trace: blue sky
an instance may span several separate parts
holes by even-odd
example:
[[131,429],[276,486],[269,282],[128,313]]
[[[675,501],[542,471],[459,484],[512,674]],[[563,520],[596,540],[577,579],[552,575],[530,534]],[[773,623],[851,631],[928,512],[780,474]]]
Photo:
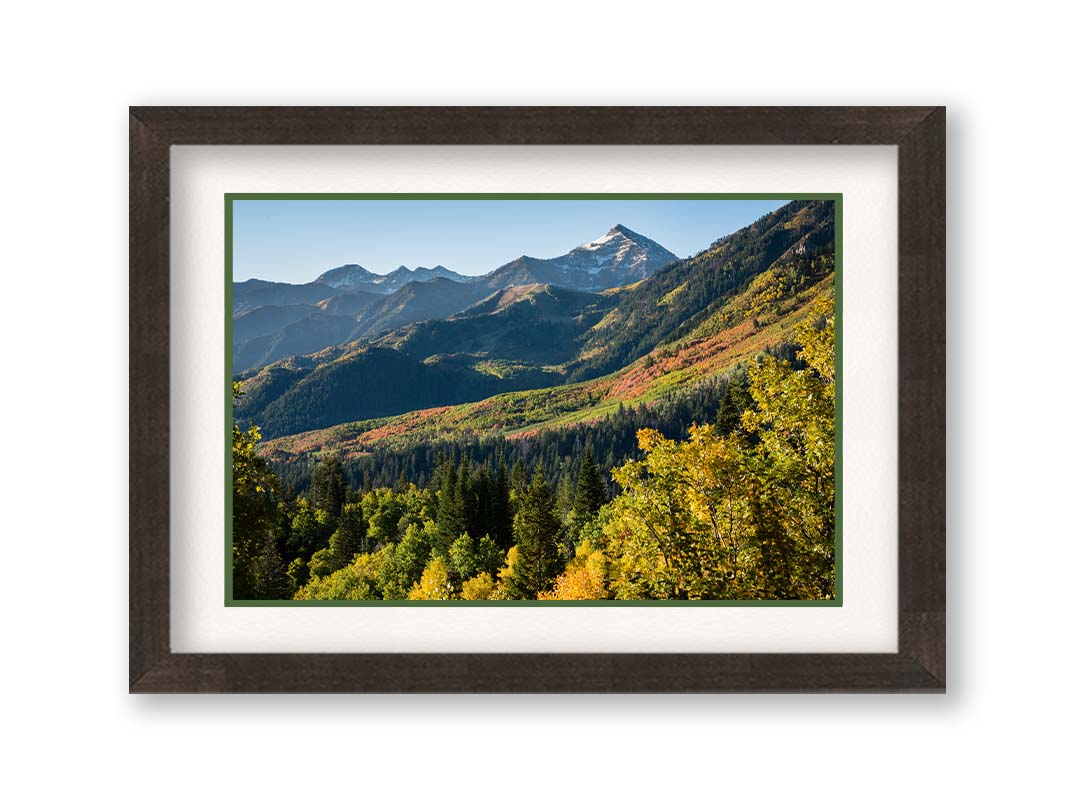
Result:
[[787,202],[780,200],[667,200],[234,200],[234,281],[256,278],[294,283],[309,282],[326,270],[347,263],[357,263],[381,275],[403,264],[411,268],[440,264],[464,275],[483,274],[522,255],[550,258],[597,238],[618,223],[654,240],[681,257],[692,255],[723,235],[734,231]]

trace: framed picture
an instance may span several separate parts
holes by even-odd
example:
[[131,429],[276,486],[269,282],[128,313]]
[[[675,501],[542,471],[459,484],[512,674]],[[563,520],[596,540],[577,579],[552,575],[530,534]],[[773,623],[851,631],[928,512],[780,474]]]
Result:
[[513,691],[945,691],[945,112],[936,108],[291,108],[131,108],[130,186],[131,380],[130,688],[132,692]]

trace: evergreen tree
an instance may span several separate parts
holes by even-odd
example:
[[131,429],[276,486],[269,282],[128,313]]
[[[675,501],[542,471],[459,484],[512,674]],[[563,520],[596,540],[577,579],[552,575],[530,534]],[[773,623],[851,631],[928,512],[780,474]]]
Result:
[[514,522],[514,533],[518,548],[518,557],[515,569],[515,578],[518,589],[525,598],[534,599],[538,592],[550,590],[557,575],[561,572],[564,565],[559,546],[561,523],[556,511],[554,494],[546,479],[543,467],[538,465],[529,487],[521,496]]
[[515,494],[516,500],[524,492],[529,481],[529,474],[524,461],[520,458],[517,458],[512,468],[510,478],[511,488]]
[[580,526],[593,518],[606,501],[606,487],[599,467],[594,458],[592,449],[587,446],[584,453],[574,494],[572,507],[575,526]]
[[476,508],[469,460],[465,453],[461,458],[454,489],[456,512],[460,520],[461,529],[459,533],[472,531],[476,523]]
[[355,504],[346,504],[343,508],[338,527],[330,537],[327,548],[323,551],[317,552],[313,557],[314,566],[311,572],[328,574],[343,568],[350,563],[356,553],[367,549],[368,537],[368,527],[364,520],[361,507]]
[[329,543],[332,559],[339,564],[338,569],[349,563],[355,554],[367,550],[367,533],[368,527],[363,517],[361,507],[357,504],[351,503],[343,506],[337,530],[331,537]]
[[346,483],[340,462],[333,458],[325,460],[316,467],[312,475],[310,491],[310,500],[312,508],[324,511],[335,518],[339,516],[346,496]]
[[269,538],[266,542],[261,553],[256,561],[256,598],[268,600],[283,600],[291,598],[290,585],[285,562],[281,558],[273,538]]
[[557,506],[557,511],[561,519],[566,520],[573,506],[574,500],[574,491],[571,479],[567,471],[562,469],[556,486]]
[[459,478],[455,469],[455,463],[450,458],[441,462],[438,479],[439,484],[436,520],[438,531],[449,542],[453,541],[464,532],[466,522],[462,502],[461,492],[459,488]]
[[494,524],[493,502],[494,494],[494,481],[491,467],[487,463],[483,463],[475,470],[472,482],[472,488],[473,510],[471,522],[468,532],[475,538],[479,538],[492,531]]
[[498,547],[506,550],[512,545],[512,524],[513,516],[510,499],[510,484],[503,450],[499,449],[497,453],[494,488],[493,505],[493,521],[491,533],[492,537]]
[[725,436],[742,430],[742,418],[744,411],[754,405],[749,392],[749,382],[747,370],[738,370],[730,377],[718,407],[714,428],[717,435]]

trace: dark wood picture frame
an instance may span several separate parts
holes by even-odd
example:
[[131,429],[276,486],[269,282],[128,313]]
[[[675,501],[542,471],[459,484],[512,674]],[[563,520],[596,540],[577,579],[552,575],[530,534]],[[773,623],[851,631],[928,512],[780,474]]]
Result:
[[[946,674],[945,429],[945,288],[946,284],[945,113],[944,107],[138,107],[130,109],[130,509],[129,684],[131,692],[586,692],[944,691]],[[170,570],[169,429],[170,145],[466,144],[731,145],[895,145],[898,149],[899,271],[899,411],[899,476],[898,652],[874,654],[632,654],[179,654],[170,650]]]

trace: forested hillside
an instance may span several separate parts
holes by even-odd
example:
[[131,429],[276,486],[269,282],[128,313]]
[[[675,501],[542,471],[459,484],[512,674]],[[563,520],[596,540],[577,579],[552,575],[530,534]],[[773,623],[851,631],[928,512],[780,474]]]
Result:
[[[799,292],[832,271],[833,203],[793,202],[689,259],[672,262],[647,279],[632,286],[596,294],[543,285],[520,286],[497,292],[451,318],[424,321],[303,358],[282,360],[265,369],[239,374],[249,398],[237,408],[238,421],[263,424],[265,436],[272,438],[333,424],[342,419],[353,422],[379,415],[393,415],[412,408],[454,403],[521,389],[579,383],[618,370],[664,345],[681,340],[712,318],[748,287],[754,277],[775,270]],[[439,369],[428,370],[425,402],[349,402],[339,411],[333,394],[321,394],[323,408],[314,408],[318,393],[300,390],[300,382],[322,383],[315,374],[328,369],[346,374],[349,362],[377,348],[389,348],[449,369],[448,379],[458,383],[455,395],[442,395],[438,389]],[[274,368],[296,373],[293,383],[267,403],[258,396],[261,386],[276,387],[279,383],[264,376]],[[257,418],[245,409],[263,409]]]
[[400,481],[393,487],[353,487],[343,465],[332,457],[317,463],[307,493],[293,498],[255,450],[258,432],[234,427],[234,596],[239,599],[377,600],[825,599],[835,592],[834,495],[834,321],[832,301],[822,297],[795,332],[799,350],[794,363],[767,355],[718,390],[714,423],[692,424],[681,441],[644,427],[635,434],[641,456],[610,471],[618,490],[610,492],[589,440],[567,473],[550,474],[542,461],[530,465],[516,446],[479,461],[441,449],[426,487]]

